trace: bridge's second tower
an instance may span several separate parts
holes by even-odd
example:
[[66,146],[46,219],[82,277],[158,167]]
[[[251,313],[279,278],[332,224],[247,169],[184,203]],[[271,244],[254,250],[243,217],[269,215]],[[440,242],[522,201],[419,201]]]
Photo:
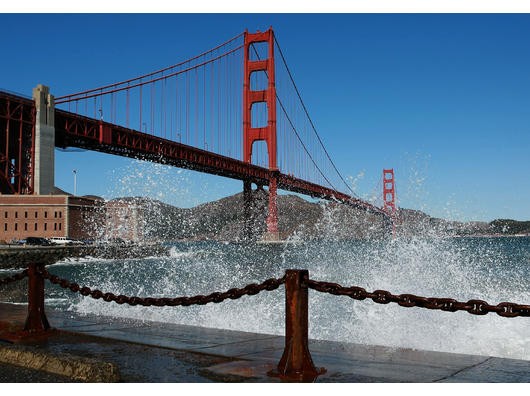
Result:
[[[278,219],[276,198],[277,194],[277,176],[279,172],[277,165],[277,142],[276,119],[276,99],[274,53],[274,34],[272,28],[264,32],[250,33],[246,31],[244,37],[244,73],[243,96],[243,160],[248,163],[252,163],[252,149],[255,141],[266,141],[270,174],[269,183],[269,211],[267,219],[267,238],[278,239]],[[267,107],[267,126],[253,126],[252,113],[252,106],[259,103],[265,103]],[[250,49],[253,44],[266,42],[268,46],[268,55],[266,59],[251,60]],[[251,79],[252,73],[264,72],[268,80],[267,88],[263,90],[252,90]],[[250,182],[246,181],[244,185],[244,193],[247,198],[250,194]]]
[[394,169],[383,169],[383,209],[389,216],[391,220],[393,233],[395,233],[395,226],[397,219],[397,213],[395,200],[396,200]]

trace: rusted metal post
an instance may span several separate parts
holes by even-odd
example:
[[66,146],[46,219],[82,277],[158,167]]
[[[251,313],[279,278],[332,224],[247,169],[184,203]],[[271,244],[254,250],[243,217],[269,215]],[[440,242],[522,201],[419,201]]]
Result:
[[312,359],[308,346],[308,291],[307,282],[309,275],[307,270],[286,270],[286,281],[285,285],[286,305],[285,349],[276,370],[270,371],[268,375],[280,377],[282,380],[295,381],[302,381],[306,382],[313,381],[320,375],[327,371],[323,368],[316,368],[313,363]]
[[30,264],[28,268],[28,315],[24,327],[24,331],[31,332],[43,332],[49,330],[50,326],[45,314],[44,305],[44,288],[45,280],[40,273],[40,270],[44,268],[44,264]]

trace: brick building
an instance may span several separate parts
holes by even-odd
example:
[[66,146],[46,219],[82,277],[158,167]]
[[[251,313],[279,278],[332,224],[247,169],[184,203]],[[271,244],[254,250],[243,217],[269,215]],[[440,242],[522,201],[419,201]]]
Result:
[[102,199],[95,197],[80,197],[68,195],[0,195],[0,240],[9,241],[24,239],[28,237],[68,237],[74,239],[94,239],[103,237],[105,218],[105,204]]

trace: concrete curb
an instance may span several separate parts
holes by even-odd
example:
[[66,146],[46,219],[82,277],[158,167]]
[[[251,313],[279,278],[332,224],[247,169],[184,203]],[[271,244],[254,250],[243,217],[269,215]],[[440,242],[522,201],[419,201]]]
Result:
[[71,378],[73,380],[85,382],[118,382],[120,378],[119,372],[117,366],[111,363],[101,361],[93,359],[66,354],[56,355],[37,351],[26,347],[16,346],[0,346],[0,362],[18,366],[26,368],[38,370]]

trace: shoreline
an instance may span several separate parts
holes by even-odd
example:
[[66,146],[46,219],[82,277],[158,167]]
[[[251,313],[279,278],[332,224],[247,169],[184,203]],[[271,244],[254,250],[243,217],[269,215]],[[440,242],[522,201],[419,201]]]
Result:
[[151,256],[169,256],[169,247],[159,244],[147,244],[143,245],[115,245],[93,246],[82,245],[62,246],[36,246],[0,245],[0,269],[25,269],[29,263],[39,262],[49,265],[61,260],[68,258],[74,258],[91,257],[105,259],[110,259],[144,258]]

